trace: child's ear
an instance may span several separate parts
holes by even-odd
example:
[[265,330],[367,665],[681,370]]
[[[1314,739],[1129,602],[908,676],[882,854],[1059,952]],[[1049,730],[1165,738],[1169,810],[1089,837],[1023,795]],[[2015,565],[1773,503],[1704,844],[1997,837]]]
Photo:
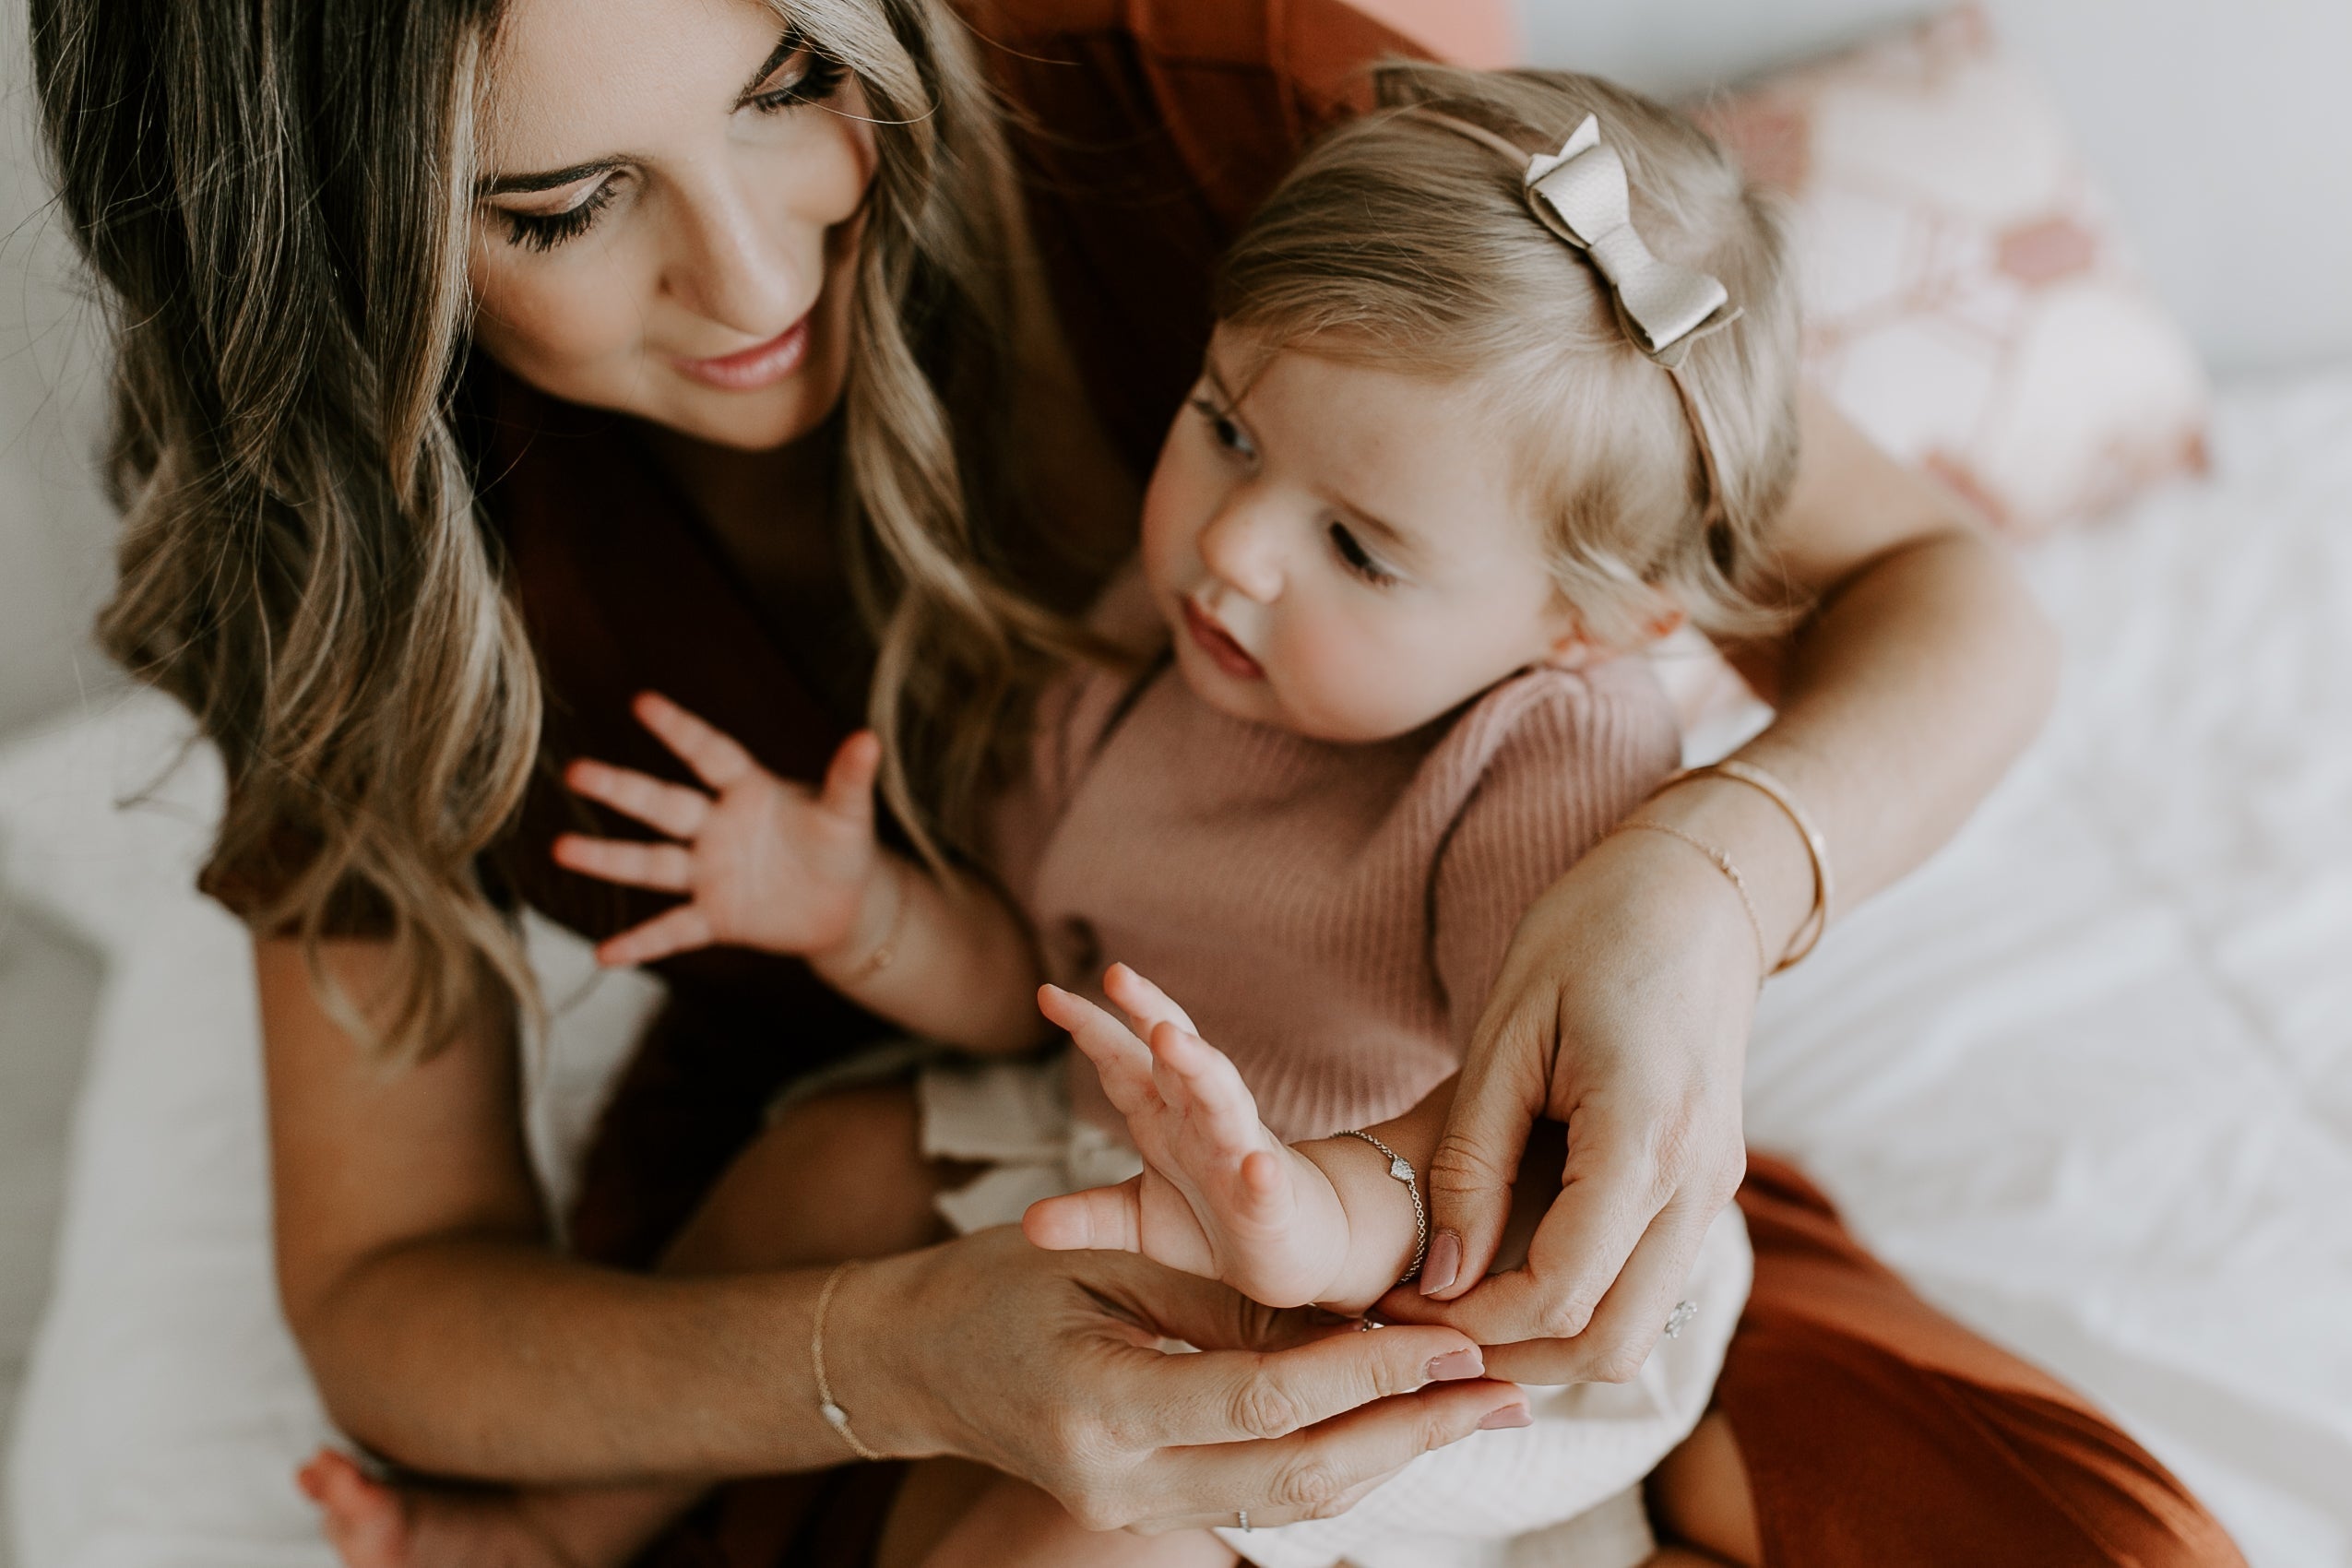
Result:
[[1560,634],[1548,646],[1542,662],[1549,667],[1571,671],[1578,671],[1606,660],[1612,656],[1610,650],[1589,638],[1579,629]]
[[1638,635],[1627,638],[1622,647],[1595,637],[1584,628],[1581,620],[1565,603],[1556,607],[1553,636],[1541,661],[1551,667],[1573,671],[1584,669],[1631,653],[1674,634],[1688,619],[1681,607],[1652,589],[1647,617],[1638,623]]

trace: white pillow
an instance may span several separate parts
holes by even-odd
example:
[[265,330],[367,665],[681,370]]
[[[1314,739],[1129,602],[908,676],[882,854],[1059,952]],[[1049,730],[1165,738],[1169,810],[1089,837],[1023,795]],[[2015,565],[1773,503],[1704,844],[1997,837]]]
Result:
[[[29,1368],[8,1471],[17,1560],[38,1568],[258,1568],[333,1564],[292,1469],[332,1433],[275,1303],[262,1097],[248,939],[238,922],[193,890],[193,877],[220,803],[220,772],[209,748],[188,746],[189,722],[168,700],[144,694],[0,753],[0,833],[15,893],[87,937],[108,956],[108,974],[72,1136],[57,1280]],[[658,983],[636,974],[600,974],[578,940],[534,921],[531,952],[558,1016],[530,1087],[534,1158],[559,1202],[611,1071],[659,995]]]

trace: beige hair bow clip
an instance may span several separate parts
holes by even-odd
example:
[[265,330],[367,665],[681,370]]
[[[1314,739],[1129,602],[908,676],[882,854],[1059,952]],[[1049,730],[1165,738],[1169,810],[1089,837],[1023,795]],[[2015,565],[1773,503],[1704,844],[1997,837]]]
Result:
[[1555,236],[1586,254],[1608,285],[1629,339],[1648,356],[1669,370],[1680,366],[1691,342],[1731,323],[1740,315],[1719,279],[1693,268],[1661,260],[1650,251],[1632,223],[1630,185],[1622,160],[1603,137],[1597,115],[1586,114],[1557,153],[1532,155],[1489,128],[1424,107],[1419,115],[1497,150],[1515,163],[1525,160],[1524,195],[1532,214]]
[[1728,324],[1739,315],[1721,282],[1711,275],[1655,257],[1632,224],[1628,178],[1621,157],[1602,137],[1597,116],[1587,114],[1556,154],[1533,156],[1524,175],[1526,198],[1537,218],[1558,237],[1586,252],[1611,288],[1620,311],[1636,344],[1651,357],[1669,366],[1678,365],[1691,341]]

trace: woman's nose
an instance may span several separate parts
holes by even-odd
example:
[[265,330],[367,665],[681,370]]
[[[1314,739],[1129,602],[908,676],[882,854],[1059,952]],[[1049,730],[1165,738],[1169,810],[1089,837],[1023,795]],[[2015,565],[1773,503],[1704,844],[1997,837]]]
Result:
[[664,279],[666,290],[695,314],[756,339],[773,338],[792,325],[806,304],[810,290],[793,264],[785,236],[738,192],[716,185],[695,193],[688,220],[679,226]]
[[1254,601],[1269,604],[1281,593],[1283,573],[1276,529],[1264,506],[1246,490],[1234,495],[1210,520],[1200,536],[1198,546],[1204,565],[1214,576]]

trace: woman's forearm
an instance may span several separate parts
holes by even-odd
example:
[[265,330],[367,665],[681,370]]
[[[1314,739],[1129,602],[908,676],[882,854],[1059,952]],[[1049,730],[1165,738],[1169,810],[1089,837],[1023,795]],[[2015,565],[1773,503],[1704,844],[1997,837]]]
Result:
[[[1943,844],[2003,774],[2046,718],[2054,687],[2057,637],[2003,552],[1982,534],[1957,527],[1907,541],[1869,562],[1835,588],[1794,642],[1777,673],[1778,712],[1773,724],[1736,754],[1776,775],[1805,806],[1826,839],[1835,885],[1835,917],[1902,876]],[[1722,845],[1746,874],[1776,959],[1806,921],[1814,897],[1812,866],[1791,825],[1768,798],[1742,784],[1710,778],[1669,791],[1644,813]]]
[[[345,1432],[397,1461],[429,1471],[517,1481],[590,1484],[650,1477],[696,1478],[815,1467],[843,1458],[843,1445],[818,1415],[808,1353],[820,1272],[649,1278],[597,1269],[554,1251],[523,1148],[517,1056],[508,1030],[486,1019],[422,1061],[391,1068],[354,1040],[315,992],[311,964],[296,942],[268,940],[255,948],[267,1067],[278,1280],[283,1311],[329,1411]],[[351,998],[381,996],[393,951],[385,943],[329,942],[318,955],[322,970]],[[895,1260],[867,1266],[886,1277]]]
[[[687,1278],[636,1276],[595,1268],[523,1242],[487,1237],[427,1239],[356,1263],[307,1313],[300,1335],[320,1389],[339,1427],[386,1457],[424,1471],[529,1484],[595,1485],[653,1479],[696,1480],[824,1467],[850,1456],[820,1413],[809,1351],[823,1270]],[[849,1304],[843,1292],[828,1307],[828,1324]],[[854,1388],[836,1388],[844,1404],[856,1400]],[[856,1290],[876,1282],[851,1276]],[[865,1267],[888,1273],[887,1259]]]

